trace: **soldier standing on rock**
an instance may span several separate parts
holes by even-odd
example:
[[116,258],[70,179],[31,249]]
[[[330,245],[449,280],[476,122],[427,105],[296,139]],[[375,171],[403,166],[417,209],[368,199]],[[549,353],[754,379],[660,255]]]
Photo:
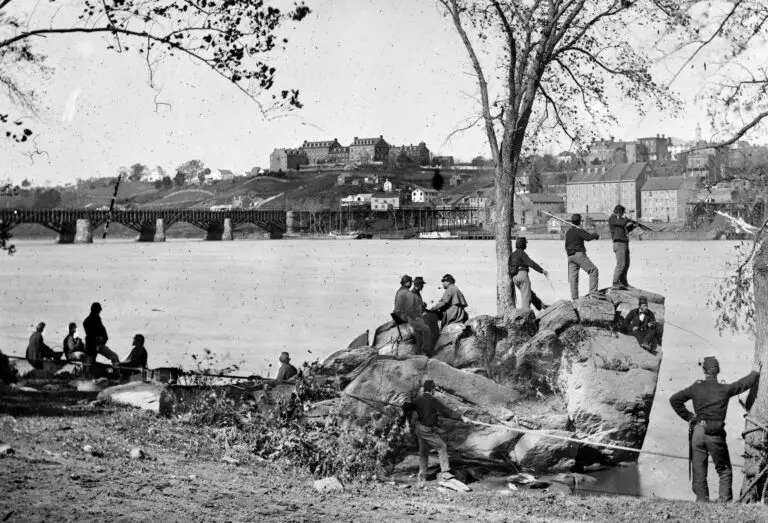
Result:
[[613,278],[613,288],[618,289],[632,288],[627,279],[628,270],[630,265],[629,239],[628,234],[637,226],[637,222],[624,216],[626,210],[624,206],[619,204],[615,208],[608,221],[609,228],[612,236],[614,253],[616,258],[616,266]]
[[[701,363],[705,376],[703,380],[699,380],[685,389],[674,394],[670,399],[671,406],[678,415],[689,423],[689,457],[692,470],[692,489],[698,502],[709,502],[709,491],[707,481],[708,456],[711,456],[720,479],[719,486],[719,500],[723,502],[732,500],[732,470],[724,427],[729,399],[756,386],[760,372],[754,371],[734,383],[719,383],[717,379],[720,370],[718,360],[714,357],[706,357]],[[695,414],[690,412],[684,405],[688,400],[692,400]]]
[[449,479],[453,477],[450,472],[450,464],[448,455],[447,446],[438,433],[439,415],[460,420],[467,423],[471,420],[447,407],[432,395],[436,384],[431,380],[426,380],[423,385],[423,393],[418,395],[410,402],[403,406],[406,416],[410,417],[415,412],[418,418],[414,422],[414,429],[419,443],[419,481],[426,480],[430,447],[437,449],[441,472],[441,479]]
[[411,309],[409,312],[409,323],[413,329],[418,349],[420,354],[428,354],[431,350],[434,344],[434,340],[432,331],[422,315],[426,309],[421,293],[425,283],[423,277],[417,275],[413,282],[413,287],[411,290],[412,298]]
[[565,235],[565,246],[568,262],[568,278],[570,286],[572,300],[578,299],[579,295],[579,270],[585,270],[589,277],[589,294],[598,293],[598,283],[599,273],[598,269],[586,254],[586,249],[583,242],[599,239],[599,234],[590,233],[580,227],[582,220],[581,214],[572,214],[571,222],[575,227],[569,227]]
[[527,248],[527,239],[524,237],[518,237],[515,243],[516,249],[510,257],[509,266],[509,273],[515,286],[520,290],[521,296],[520,309],[529,309],[532,305],[539,311],[547,308],[531,288],[531,283],[529,275],[529,269],[533,269],[547,277],[549,273],[531,259],[524,250]]

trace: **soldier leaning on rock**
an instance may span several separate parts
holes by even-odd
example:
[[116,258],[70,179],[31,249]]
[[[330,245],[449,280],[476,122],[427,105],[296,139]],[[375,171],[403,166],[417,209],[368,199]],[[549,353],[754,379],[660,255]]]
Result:
[[[679,416],[690,423],[689,438],[689,457],[692,470],[692,489],[696,497],[696,501],[703,502],[709,501],[709,491],[707,481],[708,456],[711,456],[720,479],[719,486],[719,500],[724,502],[732,500],[732,471],[724,426],[729,399],[756,386],[760,372],[754,371],[737,381],[729,384],[718,382],[717,377],[720,370],[718,360],[714,357],[706,357],[701,364],[705,377],[671,396],[670,401],[672,407]],[[684,405],[688,400],[692,400],[695,414],[690,412]]]

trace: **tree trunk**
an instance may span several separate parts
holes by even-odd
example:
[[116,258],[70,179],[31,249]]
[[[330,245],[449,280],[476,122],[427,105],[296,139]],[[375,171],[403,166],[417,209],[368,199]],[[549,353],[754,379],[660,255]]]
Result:
[[497,270],[497,315],[509,317],[516,306],[514,287],[508,271],[509,261],[513,250],[511,245],[513,221],[514,187],[514,163],[511,156],[502,152],[501,161],[497,164],[495,173],[496,209],[496,248]]
[[[747,402],[749,417],[768,427],[768,240],[760,246],[753,263],[754,307],[755,315],[754,320],[756,336],[754,354],[754,367],[762,366],[761,373],[758,385],[752,392]],[[768,464],[768,432],[761,430],[748,433],[744,438],[745,442],[745,462],[743,473],[742,496],[758,475]],[[766,486],[766,476],[762,476],[744,497],[744,502],[753,503],[766,500],[763,495],[763,491]],[[747,421],[745,430],[755,429],[755,425]]]

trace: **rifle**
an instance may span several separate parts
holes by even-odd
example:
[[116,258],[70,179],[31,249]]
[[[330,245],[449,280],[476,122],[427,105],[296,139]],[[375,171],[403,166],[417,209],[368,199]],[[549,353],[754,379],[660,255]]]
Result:
[[545,215],[555,219],[563,223],[572,227],[574,227],[581,230],[585,232],[589,232],[585,230],[585,229],[566,220],[558,217],[545,211],[538,211]]

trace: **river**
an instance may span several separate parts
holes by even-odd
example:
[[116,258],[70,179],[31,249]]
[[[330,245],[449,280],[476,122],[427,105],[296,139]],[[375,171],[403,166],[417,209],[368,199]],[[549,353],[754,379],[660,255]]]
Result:
[[[213,242],[174,239],[163,243],[137,243],[126,240],[109,240],[88,245],[59,245],[46,241],[16,241],[18,252],[13,256],[0,255],[0,317],[3,321],[0,348],[7,354],[23,355],[29,335],[38,321],[46,321],[45,339],[50,346],[60,346],[71,320],[81,325],[93,300],[103,305],[102,318],[110,336],[109,346],[122,357],[127,356],[134,333],[145,334],[151,367],[192,364],[191,356],[210,349],[222,365],[239,364],[244,372],[275,376],[279,352],[290,351],[294,364],[320,359],[346,346],[357,334],[387,321],[401,274],[422,275],[427,282],[423,294],[427,302],[440,298],[439,280],[444,273],[452,273],[468,300],[470,316],[495,313],[495,249],[492,241],[348,241],[288,240]],[[714,313],[705,306],[709,295],[723,275],[736,242],[634,241],[629,279],[633,285],[667,296],[663,362],[644,449],[687,456],[687,426],[670,410],[669,396],[700,377],[698,359],[714,354],[721,361],[721,378],[731,382],[750,371],[754,343],[745,335],[718,335],[713,326]],[[596,489],[649,496],[693,499],[687,479],[687,461],[643,456],[636,470],[606,475]],[[561,241],[531,241],[527,253],[550,272],[552,287],[540,274],[532,273],[533,288],[546,303],[569,296],[566,259]],[[743,411],[734,399],[727,420],[729,444],[734,465],[735,493],[741,482]],[[610,241],[589,242],[589,255],[601,270],[600,287],[610,284],[614,261]],[[710,466],[710,492],[716,496],[715,472]],[[586,275],[582,273],[581,293],[586,293]]]

